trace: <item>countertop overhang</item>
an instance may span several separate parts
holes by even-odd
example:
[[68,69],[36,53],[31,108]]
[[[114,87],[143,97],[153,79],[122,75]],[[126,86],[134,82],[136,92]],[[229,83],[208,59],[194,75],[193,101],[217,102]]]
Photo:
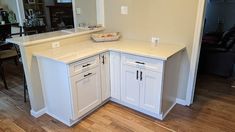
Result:
[[106,28],[100,27],[102,28],[96,28],[91,30],[89,29],[84,29],[80,28],[74,29],[70,29],[57,31],[44,33],[32,35],[19,37],[15,37],[10,39],[5,40],[8,42],[16,44],[20,46],[24,46],[25,47],[34,45],[51,41],[58,41],[58,40],[67,38],[71,37],[75,37],[81,35],[89,34],[95,32],[103,31]]

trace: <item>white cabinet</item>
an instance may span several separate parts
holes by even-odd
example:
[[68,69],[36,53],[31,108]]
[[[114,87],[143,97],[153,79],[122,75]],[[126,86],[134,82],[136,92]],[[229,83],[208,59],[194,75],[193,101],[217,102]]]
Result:
[[140,107],[148,111],[155,113],[159,113],[160,111],[160,103],[159,105],[160,98],[161,93],[159,93],[161,88],[161,82],[162,78],[161,77],[161,73],[147,69],[141,69],[140,74],[141,74],[140,83]]
[[101,81],[102,97],[102,101],[104,101],[110,98],[111,94],[110,83],[110,57],[109,52],[104,53],[100,54],[100,61]]
[[115,52],[110,52],[110,74],[111,90],[111,97],[115,99],[120,100],[121,98],[121,53]]
[[122,68],[122,76],[121,99],[123,102],[128,103],[135,106],[139,106],[139,96],[140,92],[139,83],[139,75],[140,69],[132,66],[124,65]]
[[71,78],[71,84],[73,103],[73,118],[74,120],[79,118],[81,117],[93,109],[101,103],[101,95],[100,80],[99,67],[98,67],[77,75]]
[[69,64],[62,63],[45,58],[38,57],[39,62],[40,75],[43,86],[43,90],[45,103],[46,107],[46,113],[66,124],[70,126],[80,120],[86,115],[92,111],[101,104],[102,100],[101,98],[102,94],[101,86],[100,63],[99,55],[98,55]]
[[121,101],[128,105],[133,106],[135,107],[133,108],[143,109],[141,110],[149,112],[151,113],[160,114],[161,103],[162,81],[162,72],[163,62],[159,60],[150,60],[152,59],[142,57],[125,54],[122,54],[122,71],[121,78],[122,76],[121,87]]

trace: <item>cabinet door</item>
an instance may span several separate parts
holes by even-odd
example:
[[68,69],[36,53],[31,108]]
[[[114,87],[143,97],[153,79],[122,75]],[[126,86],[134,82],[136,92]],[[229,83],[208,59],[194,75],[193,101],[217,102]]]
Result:
[[72,88],[73,104],[72,104],[74,112],[73,119],[76,119],[82,116],[88,112],[93,109],[101,103],[101,95],[100,80],[100,76],[99,67],[93,69],[75,76],[73,77],[72,78],[71,82]]
[[140,74],[140,107],[148,111],[159,114],[160,110],[160,106],[161,90],[162,82],[161,73],[154,71],[145,69],[141,69]]
[[139,106],[139,75],[140,69],[133,66],[125,65],[123,65],[122,70],[122,79],[121,96],[121,100],[126,103],[136,106]]
[[104,53],[100,55],[101,71],[101,85],[102,89],[101,87],[102,91],[102,101],[103,101],[109,98],[111,93],[109,92],[111,92],[110,87],[110,74],[109,59],[110,61],[109,56],[109,52],[105,53]]
[[111,90],[111,97],[115,99],[120,100],[121,98],[121,54],[116,52],[110,52],[110,74]]

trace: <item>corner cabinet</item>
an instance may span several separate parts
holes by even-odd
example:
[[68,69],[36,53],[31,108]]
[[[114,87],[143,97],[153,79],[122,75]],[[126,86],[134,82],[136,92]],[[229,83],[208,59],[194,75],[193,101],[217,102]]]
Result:
[[42,82],[46,113],[59,120],[69,126],[70,126],[79,121],[100,106],[110,100],[138,111],[159,119],[163,119],[174,106],[176,104],[177,92],[179,85],[179,72],[182,52],[178,52],[166,60],[162,60],[134,55],[130,54],[110,51],[103,53],[69,64],[42,57],[37,57],[39,66],[41,81]]

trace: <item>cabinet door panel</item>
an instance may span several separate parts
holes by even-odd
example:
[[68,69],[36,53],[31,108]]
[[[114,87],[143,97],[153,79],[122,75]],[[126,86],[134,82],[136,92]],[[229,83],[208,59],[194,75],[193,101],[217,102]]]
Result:
[[122,81],[121,94],[121,98],[123,102],[128,103],[135,106],[139,106],[139,68],[134,67],[126,65],[123,65],[122,74]]
[[140,107],[148,111],[155,113],[159,113],[160,104],[161,86],[161,73],[156,72],[149,70],[143,69],[142,71],[141,69],[142,76],[142,80],[140,82]]
[[100,78],[99,70],[100,69],[96,68],[86,72],[73,77],[72,80],[72,91],[73,101],[74,119],[76,119],[82,116],[97,106],[101,103],[101,97]]

